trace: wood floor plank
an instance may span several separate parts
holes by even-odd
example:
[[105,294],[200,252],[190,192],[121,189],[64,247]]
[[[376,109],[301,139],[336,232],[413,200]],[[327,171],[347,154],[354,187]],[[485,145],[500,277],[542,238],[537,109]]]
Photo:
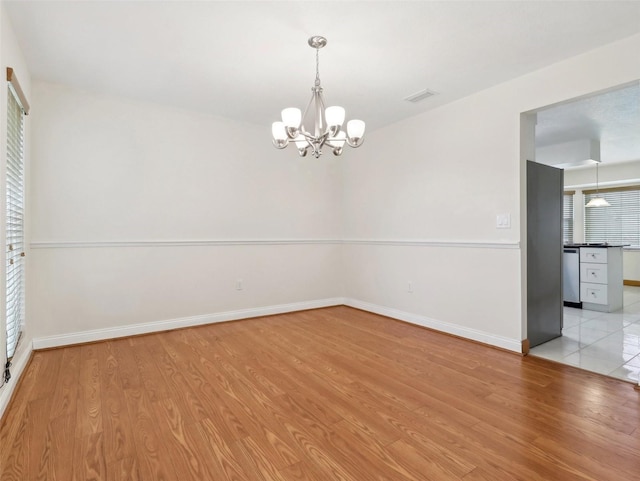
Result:
[[177,479],[173,465],[164,448],[163,440],[157,425],[157,419],[149,401],[143,391],[139,389],[128,389],[124,391],[128,410],[133,426],[133,432],[136,445],[136,457],[141,478],[160,481],[171,481]]
[[28,406],[29,416],[29,421],[25,435],[28,457],[27,468],[27,479],[35,479],[42,478],[41,474],[46,473],[51,464],[51,440],[47,435],[49,424],[49,413],[51,405],[50,399],[44,398],[38,398],[29,402]]
[[515,478],[511,477],[496,477],[496,474],[488,471],[481,467],[477,467],[472,471],[464,476],[462,479],[464,481],[514,481]]
[[101,387],[98,354],[98,344],[89,344],[80,346],[80,351],[81,359],[80,363],[79,386],[77,408],[76,437],[80,438],[102,432]]
[[[28,363],[21,377],[15,390],[9,406],[0,422],[0,446],[6,446],[14,443],[19,436],[17,431],[24,429],[23,420],[26,416],[26,411],[28,402],[36,398],[32,394],[34,388],[38,382],[40,369],[45,362],[46,355],[42,353],[34,353]],[[2,463],[3,457],[13,454],[10,449],[0,450],[0,470],[5,465]],[[13,378],[10,382],[16,382]]]
[[[229,362],[213,372],[219,376],[221,370],[225,372],[231,380],[230,385],[225,387],[226,392],[232,392],[232,396],[223,402],[229,406],[237,412],[239,417],[245,419],[244,423],[249,429],[241,439],[245,439],[251,435],[266,440],[265,448],[272,458],[277,470],[295,463],[300,462],[288,438],[288,434],[282,425],[276,419],[284,417],[285,413],[281,412],[278,405],[266,394],[271,394],[270,389],[261,390],[262,384],[254,381],[252,377],[233,367]],[[193,374],[194,380],[198,376],[197,367],[190,364],[187,369]],[[215,369],[214,365],[207,361],[202,364],[208,369]],[[241,364],[247,364],[248,358],[243,360],[232,361]],[[220,364],[219,355],[213,354],[213,358]]]
[[138,463],[136,457],[126,458],[116,461],[110,465],[107,466],[107,481],[142,481],[138,468]]
[[[334,378],[339,378],[340,382],[348,384],[357,380],[364,383],[395,400],[402,402],[410,409],[417,408],[422,404],[423,396],[410,385],[402,383],[388,374],[387,370],[376,369],[377,366],[364,365],[349,351],[341,353],[334,348],[324,345],[322,353],[318,354],[310,351],[305,355],[313,362],[300,366],[315,370],[319,375],[328,373]],[[290,332],[297,347],[304,345],[302,339]],[[280,342],[281,347],[286,348],[286,342],[274,340],[274,342]],[[318,344],[313,347],[317,349]]]
[[[301,377],[300,385],[308,396],[313,397],[323,404],[330,407],[341,418],[348,419],[352,422],[373,433],[386,444],[398,439],[402,434],[390,425],[377,413],[367,414],[362,412],[362,404],[348,384],[336,382],[327,376],[323,377],[316,372],[314,368],[307,366],[302,366],[306,371]],[[295,402],[289,402],[290,409],[297,414],[303,413],[317,419],[315,413],[309,410],[312,406],[307,407]],[[290,399],[296,400],[295,396]]]
[[16,410],[16,416],[12,419],[10,424],[4,423],[2,427],[11,433],[1,437],[2,441],[2,448],[0,451],[0,481],[21,481],[27,479],[28,474],[28,443],[27,434],[29,430],[30,418],[30,411],[27,406],[16,406],[14,402],[11,408]]
[[133,340],[129,338],[121,338],[109,341],[110,346],[113,353],[119,361],[118,375],[123,389],[137,389],[141,387],[140,373],[135,358],[133,346]]
[[76,412],[76,408],[79,385],[80,363],[80,350],[76,348],[67,348],[58,350],[62,353],[62,358],[60,361],[62,365],[59,371],[58,378],[56,383],[55,390],[52,394],[52,403],[50,413],[50,418],[54,419],[60,416],[67,416]]
[[390,455],[398,458],[400,463],[415,472],[421,473],[425,479],[442,481],[457,480],[472,471],[472,469],[465,473],[459,473],[451,471],[441,464],[443,460],[441,458],[425,456],[421,450],[409,442],[403,440],[399,440],[388,446],[385,449]]
[[76,456],[73,461],[75,472],[75,480],[106,481],[107,477],[106,468],[106,459],[104,453],[104,437],[102,432],[91,433],[84,435],[77,440],[75,452]]
[[195,424],[205,442],[206,448],[206,459],[215,462],[215,467],[210,466],[211,471],[219,473],[218,479],[225,479],[229,481],[240,481],[248,479],[247,475],[240,463],[233,452],[231,446],[235,446],[237,441],[231,438],[226,438],[224,434],[219,430],[217,425],[209,419],[205,419]]
[[[103,439],[106,459],[106,463],[110,464],[126,458],[132,458],[135,453],[132,426],[126,404],[120,367],[121,361],[118,356],[122,353],[122,350],[114,349],[114,343],[106,342],[101,345],[105,348],[98,351],[98,358],[101,389],[101,401],[102,423],[104,435]],[[132,384],[128,381],[127,386]]]
[[324,476],[319,473],[316,467],[310,464],[309,462],[302,461],[280,471],[281,476],[288,481],[323,481],[325,480]]
[[395,370],[401,370],[412,375],[419,375],[425,373],[424,369],[419,369],[417,364],[402,362],[406,357],[403,353],[399,355],[393,355],[391,347],[403,344],[401,339],[390,340],[383,338],[377,339],[375,334],[368,330],[368,336],[363,336],[358,344],[354,345],[348,338],[349,324],[334,322],[328,325],[313,324],[293,327],[306,336],[309,332],[315,332],[318,336],[319,341],[324,341],[325,345],[332,346],[338,353],[347,351],[358,360],[375,365],[385,370],[391,367]]
[[[245,377],[237,370],[230,371],[227,367],[227,370],[233,378],[234,392],[234,398],[223,401],[239,412],[238,416],[244,416],[236,405],[236,401],[241,400],[244,413],[251,417],[251,422],[244,421],[246,425],[251,427],[241,439],[245,439],[251,435],[266,440],[265,448],[273,458],[276,469],[281,469],[299,461],[289,440],[287,432],[276,419],[284,417],[285,413],[281,412],[278,405],[263,392],[250,382],[251,378]],[[195,366],[190,365],[188,369],[193,370]]]
[[[64,356],[64,350],[59,349],[55,349],[48,352],[46,356],[46,362],[43,363],[38,372],[38,379],[32,389],[31,398],[34,399],[46,398],[51,399],[52,395],[55,391],[61,369],[63,369],[62,361]],[[36,356],[40,354],[36,352]]]
[[343,481],[357,481],[360,476],[353,476],[348,472],[348,468],[335,458],[323,445],[322,439],[310,433],[304,425],[292,422],[286,422],[285,426],[302,451],[306,453],[306,458],[310,464],[314,465],[317,470],[321,473],[322,479],[327,479]]
[[170,453],[174,468],[183,480],[204,481],[214,479],[207,464],[198,453],[202,437],[194,435],[195,431],[188,429],[180,408],[172,398],[166,398],[153,404],[156,419],[160,420],[159,425],[159,430],[162,437],[164,448]]
[[335,424],[330,427],[350,445],[354,446],[358,446],[362,453],[368,457],[376,460],[376,465],[382,462],[388,467],[387,471],[393,473],[395,478],[413,481],[421,481],[422,477],[421,473],[409,471],[406,466],[401,465],[395,458],[389,455],[382,445],[375,440],[375,438],[364,432],[357,426],[346,420],[340,422]]
[[162,336],[156,336],[159,342],[151,347],[151,351],[160,370],[160,374],[167,388],[168,396],[175,399],[179,399],[181,404],[188,408],[182,414],[189,419],[187,420],[190,424],[207,417],[207,413],[204,407],[194,392],[186,377],[185,373],[179,364],[179,359],[175,350]]
[[[234,430],[238,439],[243,439],[251,434],[260,434],[262,430],[259,418],[255,410],[252,402],[243,398],[242,390],[233,379],[226,377],[216,365],[205,359],[201,359],[201,365],[206,372],[205,376],[209,376],[209,379],[214,383],[211,387],[212,391],[208,391],[209,397],[215,397],[214,392],[217,392],[222,406],[225,410],[223,416],[229,429]],[[203,374],[196,374],[197,370],[195,366],[191,366],[190,375],[193,377]],[[209,411],[206,415],[211,416],[213,412]],[[202,386],[209,388],[208,384]]]
[[248,424],[244,416],[244,412],[238,409],[232,410],[228,404],[234,405],[234,399],[225,396],[216,384],[216,379],[222,379],[222,376],[211,362],[201,357],[200,356],[198,365],[192,363],[188,369],[188,379],[194,390],[201,398],[203,403],[209,407],[207,414],[202,420],[208,419],[214,421],[217,426],[223,431],[226,439],[240,440],[249,435],[249,433],[245,425]]
[[247,437],[239,442],[241,446],[240,451],[244,454],[245,458],[249,461],[252,467],[252,472],[259,474],[260,479],[264,479],[266,481],[286,481],[282,476],[270,457],[264,449],[264,444],[257,442],[251,437]]
[[[595,418],[590,409],[590,403],[584,403],[581,416],[576,413],[581,412],[575,408],[575,399],[565,404],[566,409],[562,412],[565,422],[558,423],[558,410],[550,412],[546,409],[540,410],[541,402],[534,405],[518,402],[516,398],[509,401],[504,400],[504,393],[499,397],[497,393],[486,397],[487,404],[496,404],[496,409],[500,409],[507,417],[528,420],[536,425],[535,430],[530,430],[530,436],[538,437],[542,435],[548,438],[561,440],[573,437],[580,445],[583,438],[588,437],[591,449],[596,452],[605,447],[615,448],[615,453],[608,456],[610,460],[619,457],[626,457],[633,454],[634,446],[640,447],[638,443],[629,443],[630,429],[618,429],[619,422],[610,423],[610,413],[606,412]],[[629,422],[634,423],[634,416],[630,416]],[[583,449],[589,449],[586,445]]]
[[47,440],[50,444],[50,450],[46,473],[40,473],[37,479],[57,481],[71,480],[74,476],[73,464],[76,439],[75,435],[77,418],[75,413],[70,413],[65,416],[58,416],[49,422],[47,434]]
[[573,466],[567,463],[561,458],[555,458],[554,453],[549,453],[537,447],[535,443],[523,437],[513,435],[488,423],[482,422],[470,428],[471,431],[475,431],[484,438],[485,443],[493,446],[493,451],[508,459],[518,456],[522,459],[524,465],[529,469],[545,480],[556,480],[577,481],[586,479],[596,481],[596,477],[586,476]]
[[[375,413],[367,417],[365,422],[360,414],[361,402],[349,387],[353,380],[352,376],[344,376],[325,363],[322,367],[318,367],[315,356],[311,362],[303,363],[285,346],[275,339],[271,338],[272,345],[277,348],[283,357],[290,360],[290,364],[296,367],[287,371],[288,375],[294,376],[298,381],[299,389],[303,389],[332,409],[341,417],[347,417],[357,424],[368,427],[387,443],[397,439],[400,434],[393,427],[389,425]],[[392,395],[393,399],[403,402],[401,399]],[[382,393],[389,394],[383,388]]]
[[[542,436],[534,441],[534,445],[539,448],[544,452],[555,453],[555,456],[570,465],[584,465],[593,475],[594,479],[601,480],[614,476],[622,478],[628,473],[637,471],[639,465],[633,458],[625,453],[609,453],[605,456],[602,455],[603,449],[592,449],[589,443],[581,442],[568,445]],[[640,448],[640,443],[637,443],[634,450],[636,453]]]
[[0,424],[0,481],[168,480],[263,481],[450,481],[640,481],[640,393],[627,383],[535,358],[520,356],[358,310],[340,306],[34,352]]
[[141,387],[146,392],[148,397],[151,402],[155,402],[161,399],[167,398],[169,396],[167,387],[163,380],[155,358],[149,345],[158,342],[156,336],[151,335],[147,336],[139,336],[131,339],[134,359],[136,363],[140,377]]

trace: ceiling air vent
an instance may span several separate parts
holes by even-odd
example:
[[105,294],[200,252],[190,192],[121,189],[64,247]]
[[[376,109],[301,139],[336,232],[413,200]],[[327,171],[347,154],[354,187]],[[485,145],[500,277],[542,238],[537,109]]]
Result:
[[424,89],[422,90],[417,92],[404,98],[404,100],[414,103],[420,102],[421,101],[432,96],[436,95],[436,92],[433,91],[428,89]]

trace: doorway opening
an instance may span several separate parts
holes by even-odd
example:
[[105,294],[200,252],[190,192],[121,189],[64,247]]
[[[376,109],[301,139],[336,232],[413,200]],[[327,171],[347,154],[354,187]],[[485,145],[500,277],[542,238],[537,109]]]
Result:
[[[562,305],[563,324],[561,336],[532,348],[530,354],[636,383],[640,380],[640,242],[613,237],[611,230],[607,230],[599,237],[594,227],[598,217],[602,217],[612,224],[625,220],[603,210],[588,211],[585,207],[591,191],[598,188],[613,191],[636,188],[640,194],[640,109],[640,80],[546,107],[523,114],[523,124],[534,124],[533,128],[523,131],[523,148],[536,162],[562,169],[564,173],[563,197],[572,201],[572,209],[564,209],[562,222],[563,242],[557,248],[562,250],[567,243],[573,247],[577,258],[577,299],[570,299],[575,305]],[[606,262],[584,262],[589,250],[598,249],[613,253],[609,257],[616,257],[611,246],[625,244],[620,250],[620,273],[606,271],[607,278],[598,280],[594,276],[602,275],[602,268],[617,270]],[[599,294],[585,288],[585,284],[593,284],[606,292],[605,298],[595,304],[586,296]],[[599,162],[599,181],[596,185],[595,162]],[[620,307],[611,301],[619,293],[621,300]],[[526,306],[539,301],[528,297]],[[532,246],[527,244],[525,257],[529,256]],[[565,285],[562,294],[571,294]],[[584,244],[609,244],[605,246],[590,246]],[[560,275],[566,280],[566,271]]]

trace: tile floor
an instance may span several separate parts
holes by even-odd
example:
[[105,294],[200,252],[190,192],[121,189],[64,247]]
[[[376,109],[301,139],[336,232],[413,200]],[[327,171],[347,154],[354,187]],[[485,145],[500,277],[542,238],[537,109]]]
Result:
[[607,313],[564,307],[564,325],[562,337],[557,338],[531,349],[530,354],[617,378],[636,383],[640,382],[640,287],[624,286],[623,310],[611,313]]

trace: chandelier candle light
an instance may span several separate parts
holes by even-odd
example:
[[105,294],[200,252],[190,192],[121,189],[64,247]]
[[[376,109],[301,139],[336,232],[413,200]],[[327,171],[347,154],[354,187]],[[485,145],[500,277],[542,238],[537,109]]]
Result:
[[[351,147],[358,147],[362,145],[365,128],[365,123],[361,120],[350,120],[347,124],[346,132],[341,130],[345,119],[345,108],[338,106],[332,106],[325,108],[323,93],[319,76],[319,50],[325,46],[327,42],[326,38],[319,36],[310,37],[307,44],[316,49],[316,74],[315,83],[312,89],[312,96],[303,115],[299,108],[287,108],[282,111],[282,121],[272,123],[273,144],[277,149],[284,149],[292,140],[296,145],[300,156],[304,158],[310,150],[314,158],[319,158],[322,153],[322,148],[326,143],[332,150],[333,154],[337,156],[341,155],[345,142]],[[309,129],[303,124],[309,114],[313,114],[313,128]]]

